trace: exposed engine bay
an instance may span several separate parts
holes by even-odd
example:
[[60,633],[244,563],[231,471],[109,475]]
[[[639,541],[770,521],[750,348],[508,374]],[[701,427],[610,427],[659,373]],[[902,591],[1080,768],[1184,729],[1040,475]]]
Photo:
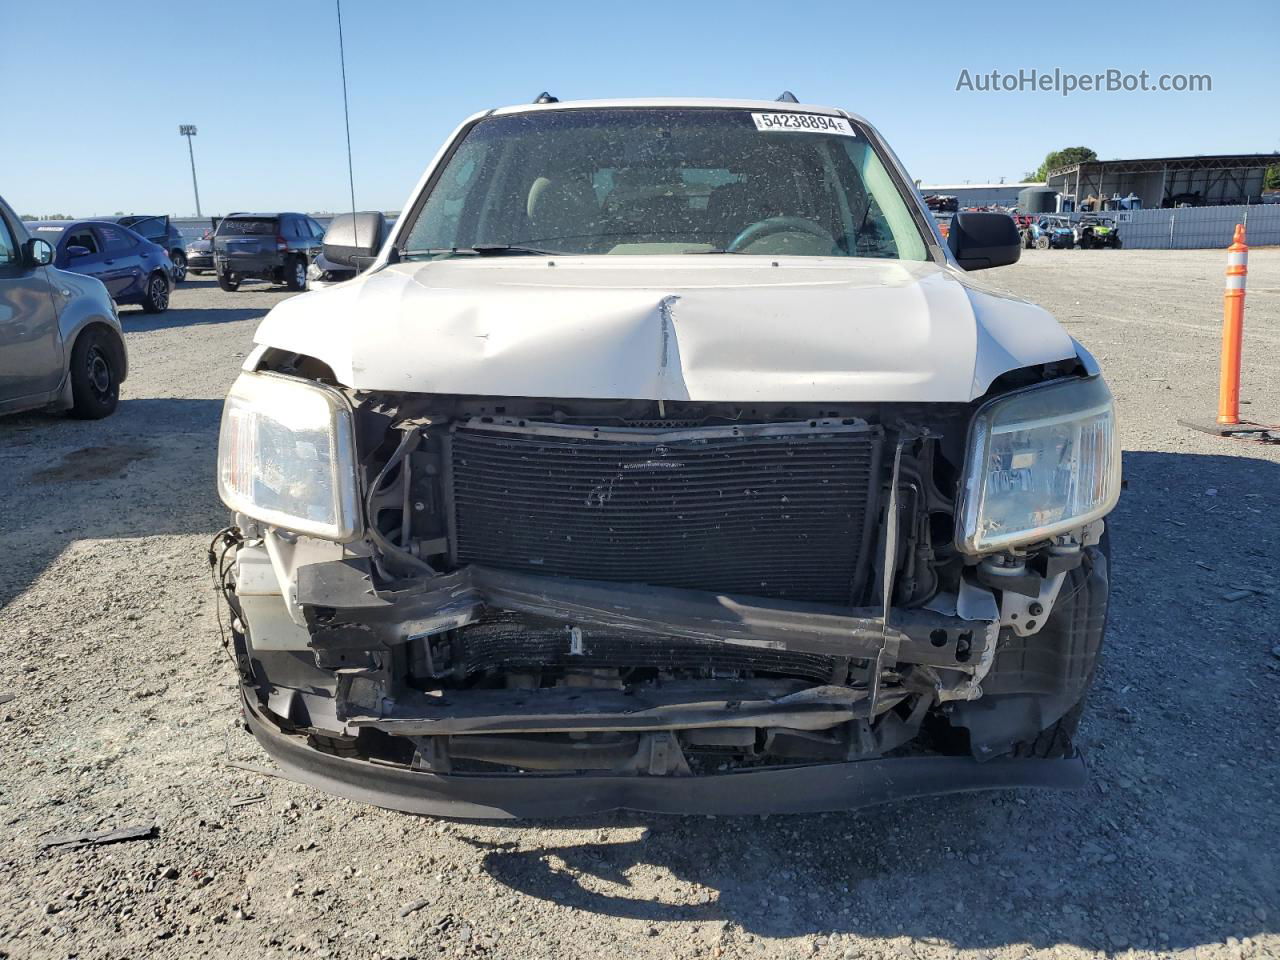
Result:
[[[352,394],[365,535],[345,545],[274,530],[245,517],[222,540],[219,580],[232,607],[237,663],[260,717],[327,753],[441,775],[540,772],[681,776],[931,753],[982,758],[1015,755],[1080,699],[1097,653],[1106,598],[1101,520],[1033,549],[970,558],[955,548],[956,498],[972,404],[825,406]],[[267,357],[287,374],[324,377],[303,358]]]

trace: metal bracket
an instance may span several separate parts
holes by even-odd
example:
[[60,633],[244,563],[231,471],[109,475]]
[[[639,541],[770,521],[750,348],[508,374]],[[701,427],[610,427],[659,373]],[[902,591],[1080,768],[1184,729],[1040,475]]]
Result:
[[676,775],[688,775],[690,770],[678,740],[674,734],[668,731],[657,731],[642,737],[637,759],[639,768],[653,776]]
[[1001,625],[1010,627],[1017,635],[1024,637],[1038,633],[1050,613],[1066,577],[1065,572],[1043,580],[1040,585],[1040,591],[1037,597],[1030,597],[1007,590],[1002,591],[1000,614]]
[[896,663],[900,645],[898,636],[889,632],[889,617],[892,606],[894,579],[896,571],[898,487],[902,456],[908,439],[900,436],[896,444],[888,499],[885,517],[885,544],[882,587],[883,601],[881,622],[882,640],[880,648],[872,664],[869,682],[869,718],[874,721],[880,692],[881,672]]

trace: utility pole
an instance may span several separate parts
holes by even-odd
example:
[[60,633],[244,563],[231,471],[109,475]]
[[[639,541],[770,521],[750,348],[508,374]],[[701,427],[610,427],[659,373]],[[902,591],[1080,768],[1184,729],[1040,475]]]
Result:
[[194,155],[191,138],[197,134],[197,127],[194,125],[184,124],[179,126],[180,135],[185,136],[188,140],[189,154],[190,158],[197,217],[202,217],[194,159]]
[[345,69],[345,52],[342,23],[341,0],[335,0],[336,7],[342,83],[344,112],[351,206],[353,217],[353,236],[358,246],[358,228],[355,221],[356,207],[354,188],[354,179],[349,120],[347,85]]

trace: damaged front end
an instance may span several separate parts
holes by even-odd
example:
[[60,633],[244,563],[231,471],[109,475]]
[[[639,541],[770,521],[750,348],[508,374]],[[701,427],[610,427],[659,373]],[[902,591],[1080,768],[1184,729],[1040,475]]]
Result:
[[[1081,785],[1085,770],[1060,729],[1084,696],[1102,639],[1108,574],[1102,520],[1095,517],[1030,543],[972,552],[956,533],[975,494],[964,473],[981,404],[758,404],[475,397],[359,392],[337,387],[313,360],[265,351],[254,377],[322,392],[336,427],[326,431],[228,409],[219,484],[237,516],[223,573],[250,727],[289,774],[342,795],[412,812],[469,816],[550,816],[621,807],[657,811],[753,813],[850,808],[900,797],[993,787]],[[1015,453],[996,481],[1027,486]],[[1062,380],[1078,371],[1039,369],[1031,379]],[[326,472],[343,455],[352,463],[349,492],[340,468]]]

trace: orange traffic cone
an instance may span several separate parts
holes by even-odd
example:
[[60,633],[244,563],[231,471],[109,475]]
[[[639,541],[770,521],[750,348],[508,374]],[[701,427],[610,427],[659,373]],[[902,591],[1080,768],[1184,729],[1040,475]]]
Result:
[[1239,415],[1241,363],[1248,253],[1244,225],[1236,224],[1232,243],[1228,249],[1224,306],[1218,407],[1216,421],[1212,423],[1180,419],[1179,423],[1197,430],[1220,436],[1248,439],[1280,439],[1280,427],[1270,427],[1242,420]]

